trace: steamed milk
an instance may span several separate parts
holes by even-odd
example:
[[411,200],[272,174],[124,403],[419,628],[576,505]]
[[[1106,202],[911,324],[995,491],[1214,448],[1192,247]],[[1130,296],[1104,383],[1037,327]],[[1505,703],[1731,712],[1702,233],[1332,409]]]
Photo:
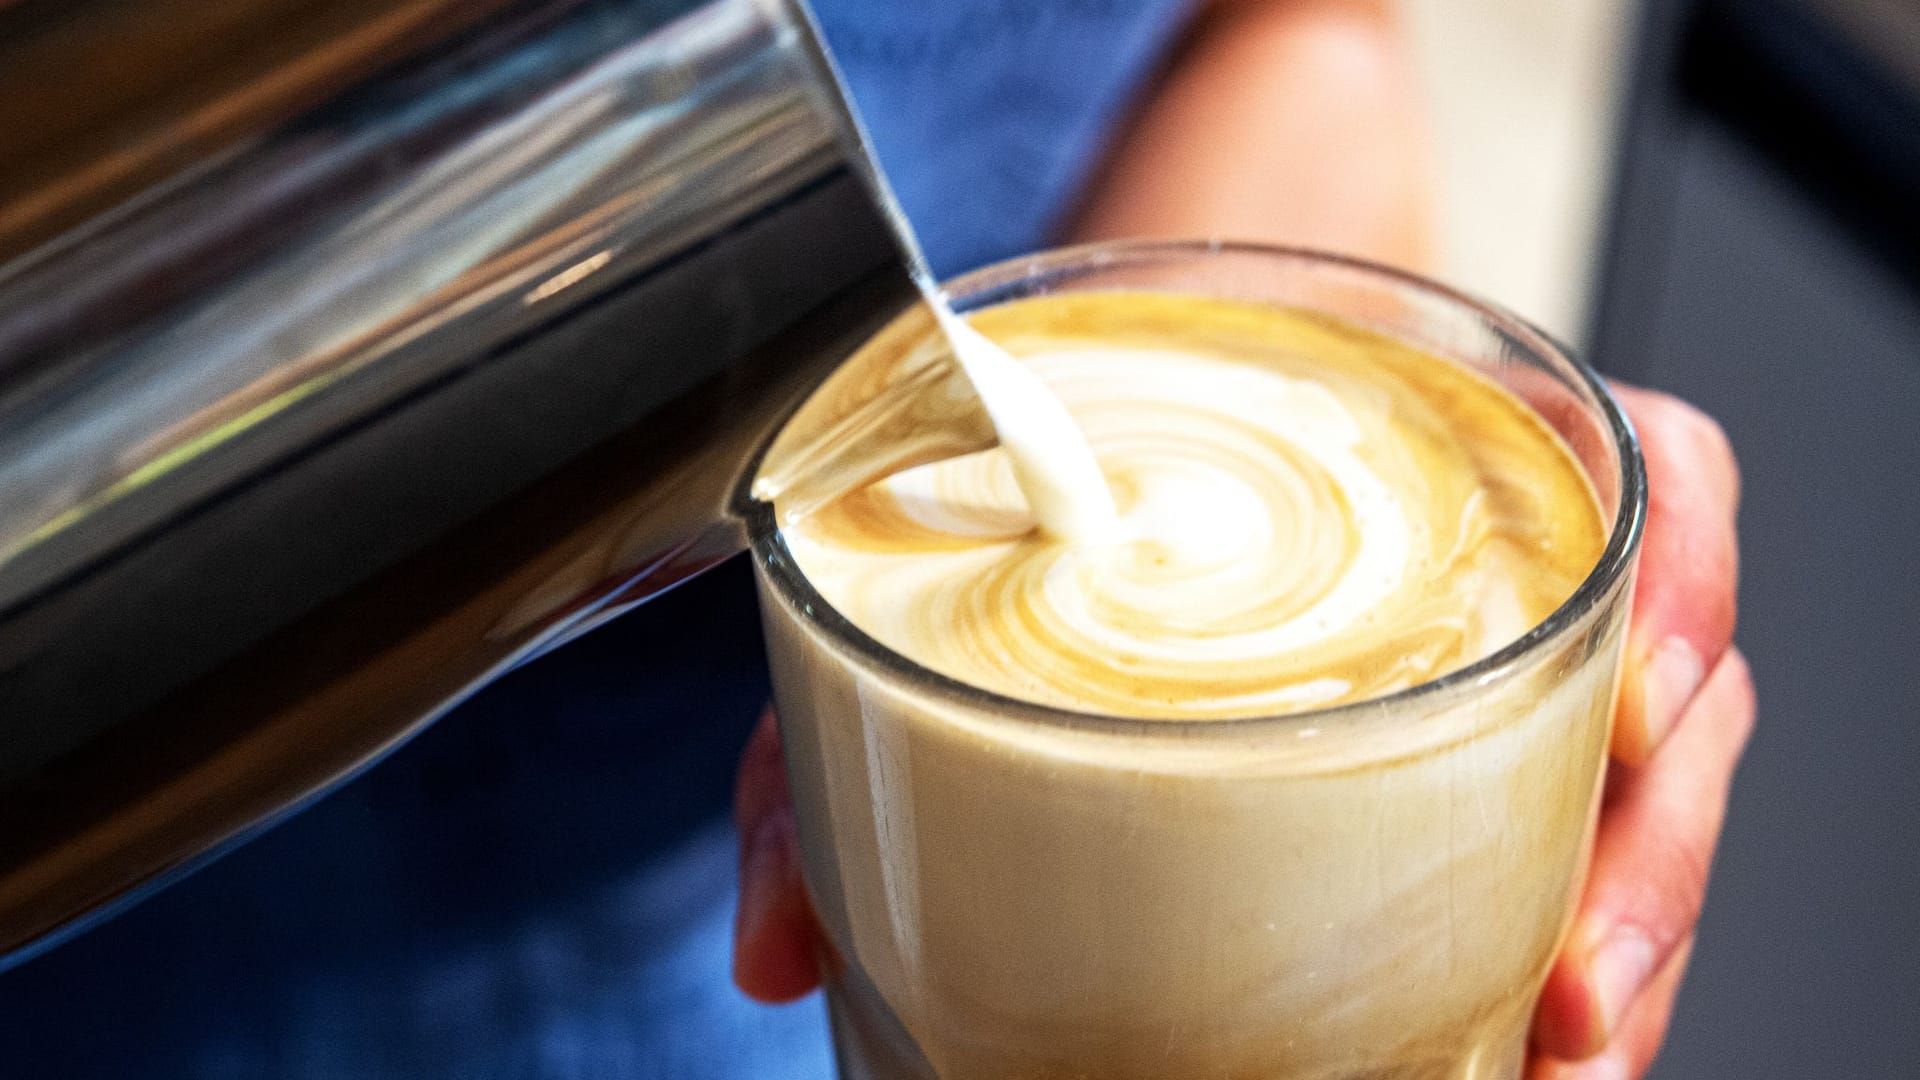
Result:
[[1021,363],[951,310],[944,296],[935,297],[931,308],[955,357],[990,419],[999,442],[1000,457],[1019,492],[1034,532],[1057,543],[1083,544],[1108,543],[1119,539],[1114,501],[1100,464],[1076,420],[1030,365]]
[[[976,314],[973,322],[1055,392],[1087,439],[1113,500],[1097,541],[1072,542],[1038,524],[1003,449],[901,472],[786,526],[792,561],[830,607],[879,644],[930,671],[1013,702],[955,693],[875,663],[771,595],[764,607],[810,888],[830,941],[829,994],[849,1076],[976,1078],[1474,1077],[1515,1075],[1530,1009],[1579,875],[1610,710],[1620,619],[1602,616],[1501,684],[1312,723],[1232,722],[1373,699],[1440,678],[1513,642],[1564,602],[1599,559],[1606,527],[1580,466],[1527,406],[1465,369],[1334,321],[1278,309],[1153,294],[1079,293],[1019,302]],[[1103,716],[1187,723],[1130,724],[1024,714],[1022,702]]]

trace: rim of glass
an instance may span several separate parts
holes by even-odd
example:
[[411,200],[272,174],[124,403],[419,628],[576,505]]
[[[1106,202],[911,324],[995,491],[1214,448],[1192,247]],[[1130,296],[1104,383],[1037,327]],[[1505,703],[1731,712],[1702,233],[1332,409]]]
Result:
[[1010,259],[966,273],[943,286],[957,311],[974,310],[1009,301],[1008,289],[1041,278],[1070,281],[1076,268],[1092,274],[1118,266],[1226,254],[1339,268],[1464,308],[1524,350],[1563,361],[1597,405],[1619,458],[1619,501],[1601,557],[1573,593],[1545,618],[1496,652],[1440,677],[1384,695],[1302,711],[1207,720],[1128,717],[1041,704],[978,687],[927,668],[885,646],[847,619],[799,571],[769,504],[750,499],[749,523],[754,556],[777,586],[782,601],[848,651],[857,662],[913,684],[919,691],[1009,720],[1072,730],[1128,734],[1212,736],[1329,725],[1390,716],[1406,705],[1438,699],[1510,678],[1529,658],[1578,627],[1630,570],[1643,533],[1647,498],[1644,463],[1636,431],[1598,373],[1551,337],[1511,311],[1408,272],[1357,258],[1302,248],[1216,240],[1158,241],[1099,241]]

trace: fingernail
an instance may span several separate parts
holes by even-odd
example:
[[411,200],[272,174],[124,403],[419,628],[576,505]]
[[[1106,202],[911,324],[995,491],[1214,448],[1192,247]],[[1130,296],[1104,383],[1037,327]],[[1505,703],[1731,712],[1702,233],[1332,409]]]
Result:
[[1641,675],[1643,724],[1645,728],[1646,747],[1650,751],[1661,743],[1677,722],[1680,714],[1699,688],[1704,678],[1704,666],[1698,654],[1687,640],[1677,635],[1664,640],[1654,651]]
[[1580,1062],[1559,1066],[1546,1075],[1553,1080],[1628,1080],[1630,1074],[1625,1062],[1610,1054]]
[[1627,931],[1616,934],[1605,943],[1591,961],[1589,971],[1602,1017],[1607,1038],[1612,1038],[1631,1003],[1653,973],[1656,957],[1652,943],[1636,932]]

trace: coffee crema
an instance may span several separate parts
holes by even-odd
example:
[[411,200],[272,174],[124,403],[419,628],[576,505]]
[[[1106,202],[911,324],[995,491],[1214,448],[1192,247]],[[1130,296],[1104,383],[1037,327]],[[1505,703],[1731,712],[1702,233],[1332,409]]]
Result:
[[1121,515],[1112,543],[1070,545],[1035,529],[1003,451],[991,450],[909,470],[856,492],[784,529],[797,566],[836,610],[879,643],[945,676],[1019,700],[1129,717],[1208,719],[1275,714],[1372,698],[1432,680],[1502,649],[1563,604],[1597,562],[1607,534],[1594,493],[1569,451],[1527,405],[1479,374],[1350,324],[1284,308],[1158,293],[1089,292],[1022,300],[974,314],[973,325],[1032,368],[1060,397],[1092,445]]

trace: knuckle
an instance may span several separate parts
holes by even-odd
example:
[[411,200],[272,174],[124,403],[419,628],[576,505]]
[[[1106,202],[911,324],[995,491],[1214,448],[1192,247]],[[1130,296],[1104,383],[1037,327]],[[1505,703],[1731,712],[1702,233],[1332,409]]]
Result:
[[1716,677],[1723,685],[1724,702],[1718,710],[1721,722],[1727,725],[1729,743],[1736,758],[1744,749],[1751,737],[1757,722],[1757,693],[1749,664],[1737,647],[1730,647],[1722,657]]
[[1713,664],[1699,693],[1689,707],[1689,717],[1698,716],[1698,722],[1715,730],[1714,741],[1717,745],[1730,748],[1735,755],[1744,747],[1755,724],[1757,711],[1757,694],[1750,665],[1738,647],[1729,643]]
[[1719,420],[1697,406],[1681,398],[1662,394],[1659,407],[1665,425],[1684,440],[1689,456],[1715,478],[1715,488],[1725,492],[1732,506],[1737,508],[1741,485],[1741,476],[1736,452],[1729,434]]
[[1731,440],[1723,425],[1714,417],[1691,403],[1674,397],[1673,401],[1680,417],[1696,444],[1711,457],[1732,468],[1735,461],[1735,454]]
[[1672,948],[1691,934],[1702,909],[1710,872],[1710,852],[1705,845],[1676,839],[1662,846],[1659,869],[1643,878],[1639,902],[1623,921],[1663,952]]
[[1630,399],[1642,425],[1657,438],[1666,438],[1685,445],[1689,457],[1705,460],[1730,473],[1737,473],[1737,459],[1731,438],[1718,420],[1691,402],[1663,391],[1651,390],[1635,390]]
[[1720,661],[1726,668],[1725,677],[1728,681],[1736,712],[1751,718],[1757,707],[1757,693],[1750,664],[1739,647],[1730,647]]
[[1727,493],[1733,508],[1737,508],[1742,481],[1737,456],[1730,437],[1721,423],[1710,415],[1690,405],[1685,405],[1695,444],[1703,460],[1720,474],[1722,489]]

